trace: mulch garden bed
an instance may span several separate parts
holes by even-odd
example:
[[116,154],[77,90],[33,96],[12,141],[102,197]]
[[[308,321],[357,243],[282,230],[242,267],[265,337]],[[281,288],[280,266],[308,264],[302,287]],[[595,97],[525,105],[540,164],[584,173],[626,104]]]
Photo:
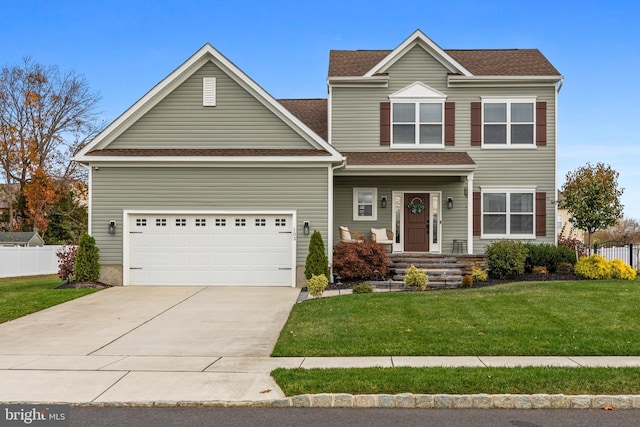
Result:
[[69,281],[71,282],[66,282],[56,287],[55,289],[90,288],[96,289],[100,290],[112,287],[113,286],[98,282],[81,282]]

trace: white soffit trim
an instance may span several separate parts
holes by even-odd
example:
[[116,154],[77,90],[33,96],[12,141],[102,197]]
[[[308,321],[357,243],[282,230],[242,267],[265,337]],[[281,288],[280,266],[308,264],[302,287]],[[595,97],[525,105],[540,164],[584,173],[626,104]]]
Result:
[[332,147],[301,121],[280,104],[267,92],[211,45],[207,43],[141,98],[108,126],[87,145],[74,156],[74,160],[81,162],[87,162],[92,160],[84,156],[89,152],[96,149],[103,149],[130,126],[134,122],[145,114],[207,62],[211,61],[219,67],[229,76],[293,129],[315,148],[325,150],[331,154],[334,160],[339,161],[342,157],[339,152]]
[[563,76],[469,76],[449,75],[447,78],[448,86],[464,85],[465,86],[503,86],[507,85],[516,86],[554,86],[563,80]]
[[381,61],[365,74],[366,78],[384,72],[407,52],[415,46],[418,45],[422,47],[451,72],[461,74],[465,76],[472,76],[473,74],[447,53],[434,42],[419,30],[417,30],[412,34],[408,38]]

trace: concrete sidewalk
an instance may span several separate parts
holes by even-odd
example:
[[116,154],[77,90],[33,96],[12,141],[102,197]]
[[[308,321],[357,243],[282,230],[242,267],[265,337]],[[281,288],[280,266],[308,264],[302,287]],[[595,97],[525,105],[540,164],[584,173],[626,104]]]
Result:
[[58,402],[62,403],[159,402],[255,401],[280,399],[285,396],[268,373],[277,367],[300,368],[396,367],[403,366],[426,367],[453,367],[457,366],[476,367],[553,366],[568,367],[640,367],[640,357],[594,357],[590,356],[570,357],[409,357],[405,356],[387,357],[357,357],[331,358],[309,357],[274,358],[268,357],[196,357],[134,356],[106,356],[100,355],[72,356],[0,355],[0,402]]

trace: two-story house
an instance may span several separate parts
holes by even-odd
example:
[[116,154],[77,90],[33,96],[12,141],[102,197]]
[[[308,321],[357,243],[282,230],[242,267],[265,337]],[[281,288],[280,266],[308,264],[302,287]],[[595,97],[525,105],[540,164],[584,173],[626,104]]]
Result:
[[115,284],[180,285],[300,285],[311,230],[321,231],[329,254],[339,238],[339,225],[369,234],[370,228],[385,228],[393,232],[393,252],[482,253],[486,244],[503,238],[555,243],[556,134],[557,96],[563,78],[537,49],[444,50],[418,30],[393,50],[331,51],[330,56],[327,99],[276,100],[208,43],[97,136],[75,159],[90,167],[90,231],[99,245],[104,281]]

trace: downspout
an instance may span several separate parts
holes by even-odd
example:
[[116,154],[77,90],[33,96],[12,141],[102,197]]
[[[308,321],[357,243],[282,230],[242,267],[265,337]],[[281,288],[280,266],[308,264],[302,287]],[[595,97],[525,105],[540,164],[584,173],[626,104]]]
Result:
[[561,78],[556,87],[554,103],[555,124],[554,133],[554,154],[555,162],[554,169],[555,167],[554,176],[554,194],[551,200],[554,200],[553,217],[554,243],[557,245],[558,239],[558,231],[556,221],[557,223],[558,209],[557,197],[558,193],[558,95],[563,85],[564,78]]
[[330,269],[331,281],[333,284],[333,273],[332,258],[333,240],[334,218],[334,181],[333,177],[335,169],[344,168],[346,165],[346,158],[343,157],[342,161],[337,165],[328,167],[328,222],[327,245],[327,253]]

